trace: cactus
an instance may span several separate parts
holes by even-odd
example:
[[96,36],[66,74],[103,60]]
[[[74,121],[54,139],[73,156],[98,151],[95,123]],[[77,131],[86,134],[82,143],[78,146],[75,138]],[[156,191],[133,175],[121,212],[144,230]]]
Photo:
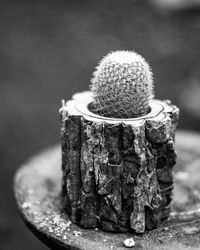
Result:
[[90,87],[93,93],[93,106],[92,111],[106,117],[119,118],[131,118],[140,116],[144,115],[148,112],[149,108],[149,103],[153,96],[153,79],[151,70],[149,65],[144,58],[140,55],[132,51],[118,51],[110,53],[101,60],[95,71],[91,80],[91,85]]

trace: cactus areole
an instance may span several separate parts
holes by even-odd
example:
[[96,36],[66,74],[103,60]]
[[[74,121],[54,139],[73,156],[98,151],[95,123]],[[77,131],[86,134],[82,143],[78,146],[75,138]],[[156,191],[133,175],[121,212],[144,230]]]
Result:
[[128,51],[116,51],[109,54],[102,59],[96,69],[91,80],[91,89],[93,93],[94,102],[93,103],[93,111],[103,116],[117,118],[128,118],[137,117],[148,113],[150,100],[153,98],[153,81],[152,72],[149,65],[143,57],[138,54],[134,52]]
[[148,64],[143,57],[134,52],[124,51],[117,51],[109,54],[101,60],[95,71],[91,80],[91,91],[84,92],[75,94],[71,100],[62,103],[60,111],[62,125],[61,129],[62,147],[62,169],[63,173],[62,186],[63,209],[71,218],[72,222],[86,228],[100,228],[106,231],[118,232],[133,231],[139,233],[156,228],[160,225],[161,221],[169,217],[173,186],[173,177],[172,170],[176,162],[175,139],[175,134],[179,118],[179,109],[169,101],[162,101],[153,99],[153,80],[152,73]]

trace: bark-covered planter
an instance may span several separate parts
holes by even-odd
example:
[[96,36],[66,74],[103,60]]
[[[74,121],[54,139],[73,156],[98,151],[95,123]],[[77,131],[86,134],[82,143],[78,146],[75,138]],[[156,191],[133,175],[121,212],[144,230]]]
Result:
[[138,233],[143,233],[145,229],[149,230],[157,227],[161,221],[169,216],[170,210],[170,203],[172,198],[173,182],[173,176],[172,171],[176,161],[175,140],[175,133],[178,122],[179,109],[168,101],[151,100],[150,105],[150,112],[142,117],[126,119],[104,117],[96,114],[90,111],[89,107],[93,100],[92,93],[88,91],[74,95],[73,99],[63,104],[60,110],[62,125],[61,133],[62,135],[62,164],[63,178],[62,187],[63,207],[66,213],[70,215],[73,222],[86,228],[95,228],[99,227],[107,231],[120,232],[132,230]]

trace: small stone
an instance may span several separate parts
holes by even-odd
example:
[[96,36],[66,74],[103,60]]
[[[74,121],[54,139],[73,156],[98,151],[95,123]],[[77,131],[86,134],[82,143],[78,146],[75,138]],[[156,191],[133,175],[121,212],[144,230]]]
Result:
[[169,229],[169,227],[164,227],[163,226],[162,231],[168,231]]
[[125,247],[130,248],[135,246],[135,242],[133,238],[129,238],[129,239],[124,240],[124,242],[123,242]]
[[198,227],[186,227],[183,229],[183,233],[186,235],[192,235],[197,234],[200,230]]
[[58,236],[61,236],[61,233],[60,232],[56,232],[57,237]]
[[23,210],[24,209],[27,209],[31,207],[31,203],[28,202],[24,202],[22,205]]
[[80,236],[82,235],[81,231],[74,231],[74,233],[75,237]]
[[39,224],[39,228],[41,228],[46,227],[46,223],[47,222],[43,221]]
[[69,228],[72,222],[69,220],[66,224],[66,228]]
[[96,228],[95,227],[95,231],[98,231],[100,229]]
[[66,234],[65,236],[64,234],[63,239],[66,240],[67,238]]

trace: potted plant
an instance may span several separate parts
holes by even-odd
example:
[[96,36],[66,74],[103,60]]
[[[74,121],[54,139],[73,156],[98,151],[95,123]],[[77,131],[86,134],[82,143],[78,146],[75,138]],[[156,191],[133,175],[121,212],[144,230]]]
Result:
[[168,101],[162,101],[154,99],[152,73],[150,67],[143,57],[133,51],[116,51],[109,54],[101,60],[94,73],[91,82],[91,91],[74,94],[72,100],[63,103],[60,112],[62,124],[61,132],[62,138],[62,169],[63,173],[62,186],[63,207],[73,222],[86,228],[101,228],[106,231],[121,232],[132,230],[138,233],[143,233],[146,229],[150,230],[157,227],[163,219],[168,218],[170,211],[170,203],[172,199],[173,181],[172,169],[176,162],[175,139],[175,133],[179,117],[179,109]]

